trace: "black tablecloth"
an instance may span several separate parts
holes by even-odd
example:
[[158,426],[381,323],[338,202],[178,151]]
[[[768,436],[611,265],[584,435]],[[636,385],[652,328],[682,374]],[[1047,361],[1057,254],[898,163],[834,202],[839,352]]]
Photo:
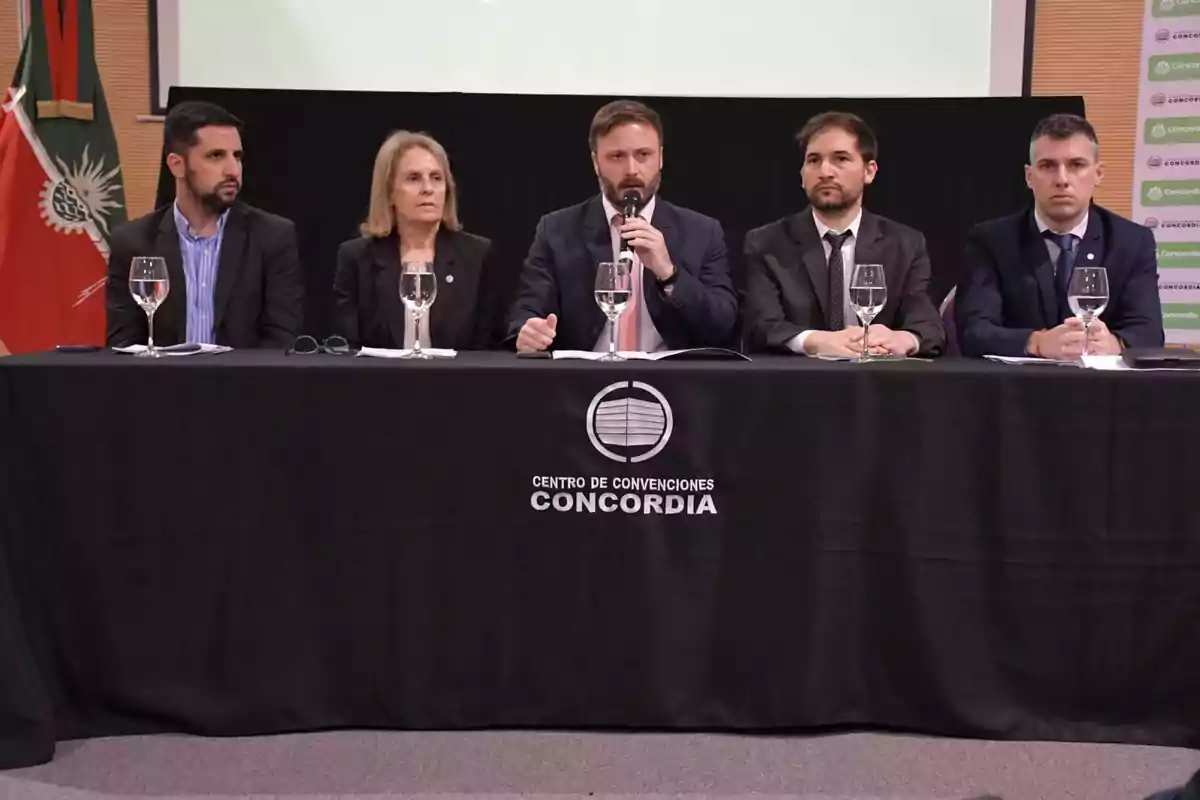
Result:
[[[563,363],[490,353],[434,363],[252,353],[147,360],[104,353],[0,359],[0,764],[22,764],[51,756],[55,739],[160,731],[224,735],[341,727],[454,728],[488,726],[625,727],[762,730],[863,726],[974,736],[1200,745],[1200,517],[1195,509],[1200,375],[1111,373],[962,362],[850,365],[775,358],[746,363]],[[614,445],[612,425],[640,421],[640,444]]]

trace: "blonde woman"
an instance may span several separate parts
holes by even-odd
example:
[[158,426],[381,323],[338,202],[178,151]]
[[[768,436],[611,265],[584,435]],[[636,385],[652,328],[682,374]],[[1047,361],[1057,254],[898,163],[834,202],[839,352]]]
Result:
[[[495,272],[487,263],[492,247],[490,240],[460,230],[455,185],[445,149],[429,135],[397,130],[384,141],[375,159],[368,217],[360,227],[362,236],[344,243],[339,247],[334,284],[333,332],[346,338],[352,346],[411,348],[417,336],[421,336],[421,346],[462,350],[493,349],[499,347],[507,298],[503,297]],[[401,264],[432,263],[437,283],[436,301],[417,329],[399,296]]]

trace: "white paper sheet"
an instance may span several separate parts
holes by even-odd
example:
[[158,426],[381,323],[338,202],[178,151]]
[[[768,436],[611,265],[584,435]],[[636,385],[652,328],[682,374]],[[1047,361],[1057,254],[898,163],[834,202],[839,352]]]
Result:
[[[188,343],[155,348],[164,355],[175,356],[182,356],[206,354],[215,354],[229,352],[234,348],[212,344],[200,344],[198,349],[191,349],[196,346]],[[124,347],[113,347],[114,351],[127,354],[137,354],[147,351],[147,345],[137,344]]]
[[984,356],[984,358],[993,362],[1018,365],[1029,364],[1044,364],[1068,366],[1080,366],[1075,362],[1033,357],[1009,357],[989,354]]
[[[356,355],[379,358],[407,358],[412,354],[412,349],[395,349],[362,347]],[[434,358],[442,359],[449,358],[455,358],[457,354],[456,350],[439,348],[423,348],[423,352]]]

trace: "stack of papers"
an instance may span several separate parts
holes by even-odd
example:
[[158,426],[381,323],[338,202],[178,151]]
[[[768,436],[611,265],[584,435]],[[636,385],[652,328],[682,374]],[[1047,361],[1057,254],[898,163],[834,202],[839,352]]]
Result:
[[995,355],[984,355],[985,359],[995,362],[1009,364],[1045,364],[1069,366],[1080,366],[1077,362],[1050,359],[1034,357],[1011,357]]
[[[231,347],[212,344],[200,344],[183,343],[179,344],[155,348],[164,355],[179,356],[202,354],[215,354],[233,351]],[[127,354],[136,354],[144,352],[148,349],[146,345],[138,344],[124,347],[113,347],[114,351]]]
[[[671,358],[677,356],[690,356],[696,358],[713,358],[738,359],[747,361],[752,360],[743,354],[723,348],[708,348],[700,347],[651,352],[633,351],[617,351],[617,355],[626,360],[639,360],[656,361]],[[596,361],[603,360],[607,355],[607,351],[557,350],[551,352],[554,360],[585,360]]]
[[1122,355],[1088,355],[1082,357],[1082,366],[1092,369],[1103,370],[1128,371],[1130,368],[1124,361]]
[[825,361],[866,363],[904,361],[908,360],[917,361],[932,361],[932,359],[922,358],[911,356],[888,354],[870,355],[865,361],[860,356],[828,355],[822,355],[810,356],[814,359]]
[[[587,360],[595,361],[605,359],[607,352],[586,351],[578,350],[554,350],[551,357],[556,360],[568,359]],[[652,353],[636,351],[617,351],[617,355],[626,360],[646,360],[653,361],[661,359],[679,351],[663,351]]]
[[1026,357],[1007,357],[987,355],[987,359],[1001,363],[1018,364],[1038,363],[1077,367],[1105,371],[1129,371],[1134,372],[1173,371],[1169,368],[1149,368],[1133,369],[1125,361],[1123,355],[1090,355],[1084,356],[1078,361],[1063,361]]
[[[411,356],[412,349],[394,349],[362,347],[356,355],[380,358],[407,358]],[[457,354],[456,350],[440,348],[423,348],[422,352],[434,358],[455,358]]]

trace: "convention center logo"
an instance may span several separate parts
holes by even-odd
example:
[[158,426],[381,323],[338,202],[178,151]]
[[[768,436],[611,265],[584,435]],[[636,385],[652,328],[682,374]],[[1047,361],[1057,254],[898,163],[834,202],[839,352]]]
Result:
[[1193,79],[1200,76],[1200,53],[1188,53],[1153,57],[1150,61],[1150,79],[1156,81],[1175,81]]
[[[1157,260],[1160,270],[1200,270],[1200,242],[1164,242],[1156,244]],[[1163,277],[1160,272],[1160,284]]]
[[1155,0],[1151,10],[1154,17],[1178,17],[1200,15],[1200,0]]
[[[1194,93],[1184,93],[1168,94],[1161,92],[1153,92],[1149,98],[1149,103],[1155,107],[1161,107],[1165,105],[1175,106],[1184,105],[1193,105],[1200,102],[1200,94]],[[1166,136],[1166,130],[1164,125],[1162,135]],[[1200,38],[1200,31],[1196,34]]]
[[1200,328],[1200,307],[1194,304],[1182,303],[1163,303],[1163,314],[1164,324],[1170,328],[1176,328],[1195,329]]
[[603,389],[592,399],[587,412],[586,424],[589,440],[599,453],[612,460],[623,463],[639,463],[649,460],[662,451],[670,438],[673,428],[673,418],[671,406],[661,392],[644,382],[627,381],[611,384]]
[[1157,228],[1159,225],[1159,219],[1152,216],[1148,216],[1144,221],[1144,226],[1151,229]]
[[[539,512],[608,513],[672,515],[692,516],[718,513],[714,498],[715,480],[706,476],[674,476],[656,477],[622,474],[602,474],[598,472],[564,476],[539,475],[532,478],[531,509]],[[675,414],[667,397],[654,386],[640,381],[626,380],[607,385],[593,396],[581,421],[587,437],[595,451],[609,461],[625,465],[642,464],[658,456],[670,442],[675,429]]]
[[1146,144],[1162,145],[1190,143],[1200,143],[1200,117],[1189,116],[1187,117],[1150,118],[1145,121],[1144,133]]

